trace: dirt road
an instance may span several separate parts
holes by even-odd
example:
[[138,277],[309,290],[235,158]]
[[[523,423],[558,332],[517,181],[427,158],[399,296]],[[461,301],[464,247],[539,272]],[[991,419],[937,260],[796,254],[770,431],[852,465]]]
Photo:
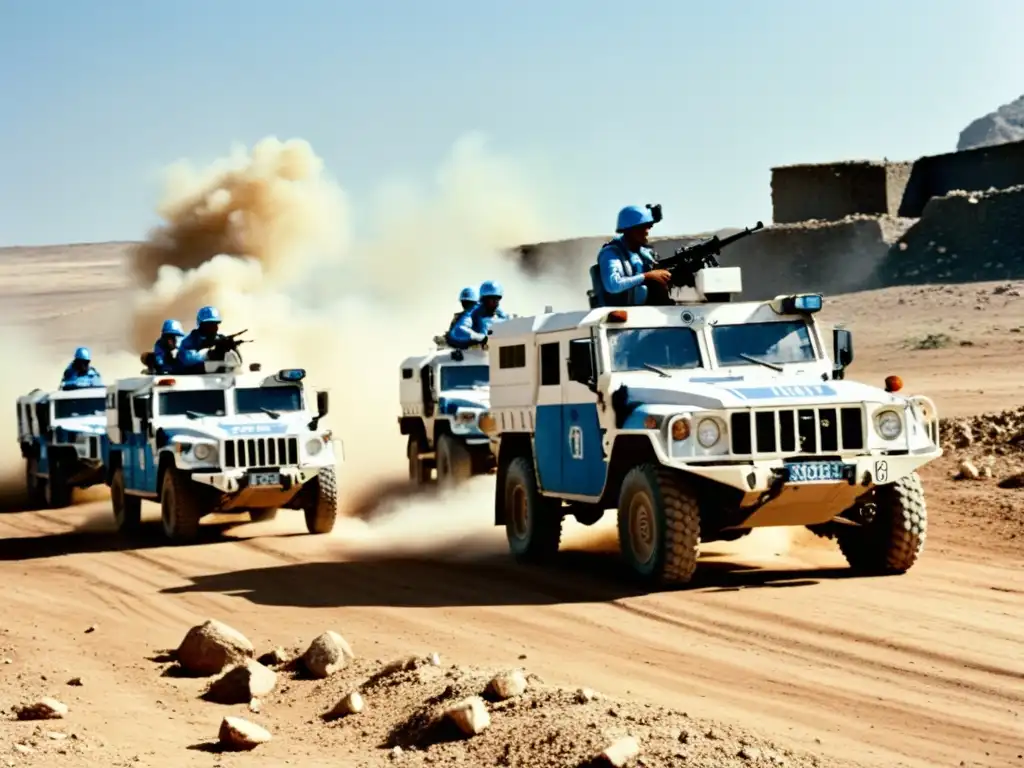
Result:
[[[188,628],[211,616],[244,631],[261,652],[279,645],[301,647],[327,628],[342,632],[361,657],[373,659],[436,651],[454,663],[485,666],[522,665],[548,681],[667,706],[766,735],[796,752],[816,754],[823,765],[1024,767],[1024,490],[1000,490],[993,481],[954,482],[955,457],[925,470],[932,526],[923,560],[904,577],[852,578],[831,542],[766,530],[734,544],[707,547],[697,585],[684,591],[640,595],[630,591],[616,557],[611,517],[593,529],[569,526],[562,563],[551,569],[516,567],[509,562],[502,531],[488,526],[491,478],[437,503],[414,502],[376,523],[344,520],[330,537],[309,537],[295,516],[263,524],[210,523],[197,546],[166,548],[155,528],[156,507],[143,507],[153,522],[137,541],[115,536],[108,503],[101,495],[67,510],[0,514],[0,705],[5,709],[34,697],[54,696],[72,707],[67,720],[0,724],[0,759],[11,765],[337,765],[352,743],[353,727],[328,728],[318,721],[321,703],[312,690],[285,683],[262,714],[276,738],[252,754],[212,756],[203,751],[226,711],[196,698],[205,682],[162,675],[159,652],[177,645]],[[938,295],[919,288],[842,298],[830,305],[827,320],[843,319],[857,332],[856,378],[871,381],[898,372],[912,389],[934,395],[943,414],[967,414],[1024,403],[1012,366],[1020,361],[1024,300],[1011,301],[988,286],[971,286]],[[880,330],[876,319],[898,312],[899,322]],[[1001,301],[998,317],[975,307]],[[407,754],[407,764],[428,764],[430,756]],[[379,751],[371,764],[389,764],[388,753]],[[929,333],[949,336],[922,343]]]

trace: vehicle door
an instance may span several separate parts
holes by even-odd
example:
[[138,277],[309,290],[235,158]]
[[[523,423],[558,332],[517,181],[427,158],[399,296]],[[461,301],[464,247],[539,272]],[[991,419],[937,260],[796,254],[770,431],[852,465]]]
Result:
[[567,339],[561,378],[562,410],[562,463],[561,492],[592,497],[599,496],[603,490],[608,461],[604,455],[603,442],[604,433],[599,420],[597,395],[594,389],[599,371],[599,357],[596,353],[596,340],[590,329],[583,332],[578,331]]

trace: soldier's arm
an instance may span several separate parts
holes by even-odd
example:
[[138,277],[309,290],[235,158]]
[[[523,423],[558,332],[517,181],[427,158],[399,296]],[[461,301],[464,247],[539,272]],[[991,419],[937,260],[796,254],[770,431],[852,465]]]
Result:
[[476,343],[481,342],[486,339],[486,335],[475,330],[471,311],[467,311],[462,314],[458,321],[452,329],[450,333],[451,338],[458,343]]
[[641,285],[646,281],[643,273],[630,276],[626,276],[620,256],[612,246],[605,246],[598,255],[598,261],[603,287],[607,294],[618,294]]

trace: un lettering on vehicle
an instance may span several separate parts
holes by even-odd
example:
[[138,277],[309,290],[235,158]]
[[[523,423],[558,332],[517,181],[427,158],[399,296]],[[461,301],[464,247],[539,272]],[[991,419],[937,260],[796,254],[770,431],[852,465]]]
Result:
[[583,460],[583,432],[581,427],[575,425],[570,427],[568,436],[570,452],[571,457],[576,460]]

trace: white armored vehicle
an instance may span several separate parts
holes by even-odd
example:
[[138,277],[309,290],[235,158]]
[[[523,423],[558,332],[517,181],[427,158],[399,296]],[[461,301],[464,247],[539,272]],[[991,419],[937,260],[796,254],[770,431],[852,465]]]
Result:
[[26,485],[31,506],[57,508],[69,506],[73,488],[86,488],[104,482],[104,465],[108,449],[104,408],[105,392],[103,386],[43,392],[37,389],[17,399],[18,438],[22,455],[26,462]]
[[240,356],[231,351],[226,362],[206,362],[206,374],[148,375],[119,381],[107,387],[106,409],[110,451],[108,479],[118,529],[129,532],[139,527],[143,499],[160,503],[164,534],[175,543],[195,540],[201,517],[213,513],[248,512],[253,521],[273,518],[279,508],[302,509],[309,533],[323,534],[332,531],[338,511],[336,463],[342,460],[331,431],[319,423],[328,411],[328,392],[311,390],[304,383],[304,369],[284,369],[270,375],[258,372],[258,364],[242,373]]
[[401,411],[398,422],[401,435],[408,435],[407,450],[410,480],[416,484],[429,483],[435,468],[439,483],[456,483],[477,474],[486,474],[494,469],[494,460],[488,436],[479,430],[478,417],[489,408],[488,382],[490,370],[487,352],[477,347],[466,350],[457,350],[442,346],[427,355],[407,358],[401,362],[399,391]]
[[511,320],[494,327],[490,342],[490,411],[480,419],[481,428],[495,439],[498,463],[494,523],[505,526],[511,551],[523,560],[548,559],[558,551],[563,515],[570,514],[583,524],[594,524],[608,508],[617,508],[621,554],[638,576],[652,582],[687,583],[694,576],[700,542],[736,539],[761,526],[803,526],[836,540],[851,567],[861,572],[896,573],[910,569],[923,548],[927,523],[924,491],[916,469],[940,456],[936,407],[929,398],[896,394],[902,384],[891,376],[884,389],[843,379],[854,355],[850,331],[833,330],[834,363],[814,314],[823,306],[821,294],[781,296],[771,301],[733,302],[741,287],[740,269],[712,266],[693,272],[696,301],[659,306],[603,307]]

